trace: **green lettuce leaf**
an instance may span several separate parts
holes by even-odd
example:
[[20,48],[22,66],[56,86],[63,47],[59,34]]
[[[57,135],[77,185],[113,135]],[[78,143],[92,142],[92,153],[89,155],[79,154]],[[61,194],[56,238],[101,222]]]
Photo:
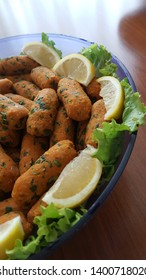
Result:
[[107,51],[105,47],[101,45],[100,46],[96,44],[93,44],[87,48],[83,48],[80,53],[86,57],[92,62],[95,67],[96,71],[96,77],[104,76],[108,76],[108,75],[112,76],[116,76],[117,67],[116,64],[112,63],[111,61],[112,57],[111,53]]
[[102,128],[96,128],[93,133],[93,140],[98,143],[98,147],[96,151],[93,156],[99,159],[101,162],[103,166],[103,170],[101,179],[99,183],[99,187],[100,185],[102,186],[105,182],[109,181],[115,170],[115,166],[120,155],[121,155],[122,149],[122,145],[124,137],[124,132],[130,128],[124,124],[117,124],[115,120],[111,120],[113,121],[109,123],[108,122],[104,122]]
[[56,48],[55,46],[55,42],[53,40],[49,40],[49,38],[47,34],[43,32],[42,33],[42,43],[43,43],[52,48],[57,52],[60,58],[62,58],[62,51]]
[[123,123],[128,126],[131,132],[133,132],[137,130],[139,126],[145,124],[146,120],[145,119],[146,111],[146,107],[141,101],[141,97],[139,93],[137,92],[133,93],[132,87],[129,84],[127,78],[126,78],[121,81],[121,84],[123,88],[125,96],[125,100],[124,109],[122,117]]
[[94,155],[95,156],[101,161],[104,166],[107,165],[109,166],[114,164],[117,160],[119,156],[121,153],[122,144],[124,133],[125,130],[129,130],[128,126],[127,126],[124,124],[119,124],[114,120],[113,119],[111,123],[105,122],[103,124],[103,128],[96,128],[93,133],[93,140],[98,143],[98,147]]
[[57,208],[52,204],[50,204],[50,205],[46,207],[42,207],[42,215],[40,216],[36,216],[34,219],[34,224],[35,224],[37,228],[37,232],[36,236],[30,236],[24,243],[20,240],[16,240],[14,248],[11,250],[7,250],[6,252],[9,259],[27,259],[30,255],[38,252],[41,248],[45,247],[55,241],[60,236],[67,231],[72,227],[79,221],[86,211],[84,208],[80,207],[80,208],[75,210],[68,208],[63,208],[59,209]]
[[15,247],[11,250],[6,250],[6,251],[8,258],[9,259],[16,260],[24,260],[28,258],[31,254],[35,253],[39,250],[40,246],[40,239],[39,237],[35,238],[34,236],[30,236],[30,237],[23,245],[23,242],[19,239],[18,238],[15,242]]
[[98,143],[98,147],[94,155],[96,157],[102,162],[103,166],[103,173],[104,179],[110,179],[115,169],[114,167],[121,153],[122,149],[122,144],[125,130],[131,133],[137,130],[139,126],[145,124],[146,107],[141,101],[139,92],[134,93],[131,86],[128,82],[127,77],[121,81],[121,83],[125,97],[124,106],[124,110],[122,116],[122,123],[118,124],[114,119],[110,123],[104,122],[102,128],[96,128],[93,133],[93,140]]

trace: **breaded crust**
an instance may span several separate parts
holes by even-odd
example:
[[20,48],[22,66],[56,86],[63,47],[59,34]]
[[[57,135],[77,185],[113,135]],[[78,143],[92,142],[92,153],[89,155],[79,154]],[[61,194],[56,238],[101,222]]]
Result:
[[10,80],[14,83],[18,82],[22,80],[28,81],[32,82],[31,75],[32,74],[29,73],[25,74],[21,74],[15,75],[1,76],[1,78],[6,78]]
[[20,206],[18,206],[17,202],[12,198],[11,197],[9,198],[4,200],[0,202],[0,216],[1,216],[10,212],[18,211],[20,210]]
[[0,94],[0,119],[1,125],[7,128],[14,130],[19,130],[25,127],[27,116],[28,118],[28,110],[23,106],[22,106],[5,96]]
[[67,140],[67,139],[72,141],[73,143],[74,141],[75,124],[74,121],[70,118],[69,118],[64,107],[65,106],[60,106],[58,110],[56,118],[53,132],[50,139],[50,147],[57,143],[58,142],[62,140]]
[[29,81],[21,80],[21,81],[14,83],[13,88],[16,94],[20,95],[33,101],[37,95],[40,89],[41,88],[39,88],[33,83]]
[[16,180],[12,193],[12,196],[21,207],[23,209],[30,209],[35,202],[46,192],[57,178],[63,169],[66,165],[68,163],[77,155],[76,151],[72,142],[68,140],[62,140],[53,146],[47,151],[36,161],[32,167],[31,167]]
[[57,90],[58,96],[63,103],[66,110],[68,116],[72,119],[78,121],[82,121],[88,119],[89,119],[91,111],[92,104],[89,98],[85,92],[82,87],[77,81],[68,78],[64,78],[59,81]]
[[31,72],[31,70],[39,65],[38,63],[27,56],[25,55],[18,55],[20,56],[16,56],[5,58],[0,60],[0,75],[15,75],[27,73]]
[[32,81],[40,88],[42,89],[47,88],[52,88],[56,90],[58,83],[60,79],[60,77],[56,75],[56,73],[46,67],[42,66],[40,66],[33,69],[32,68],[31,75]]
[[26,127],[27,125],[27,132],[32,135],[41,137],[44,136],[50,136],[51,132],[53,131],[55,119],[56,117],[57,111],[59,104],[57,95],[54,89],[49,88],[47,89],[40,90],[37,96],[34,101],[34,103],[32,106],[28,117]]
[[101,87],[101,85],[97,82],[97,78],[93,78],[93,79],[86,88],[87,95],[95,102],[97,100],[101,99],[100,95],[99,94]]
[[27,133],[26,132],[22,139],[20,155],[19,168],[20,174],[22,174],[28,170],[35,162],[49,147],[49,141],[47,137],[36,137],[31,135]]
[[17,166],[15,162],[5,153],[4,149],[0,146],[0,189],[5,192],[11,192],[13,188],[15,182],[19,175],[19,171]]
[[87,125],[89,121],[90,120],[84,120],[86,121],[78,122],[77,126],[76,139],[76,143],[75,143],[77,151],[83,150],[86,146],[85,142],[85,138]]
[[0,79],[0,94],[5,94],[11,92],[12,92],[13,85],[12,81],[6,78],[2,79]]
[[3,127],[0,123],[0,143],[6,147],[17,147],[19,145],[20,141],[20,131],[16,130],[13,130],[6,127]]
[[106,110],[103,99],[100,99],[93,104],[92,108],[91,117],[87,126],[85,138],[85,143],[86,145],[89,144],[95,147],[97,146],[97,143],[94,142],[92,138],[92,134],[94,130],[95,129],[99,127],[100,129],[102,126],[103,121],[104,123],[104,116],[106,112]]
[[33,101],[28,99],[29,98],[26,98],[20,95],[11,93],[7,93],[9,94],[5,94],[5,96],[12,100],[20,105],[24,106],[27,110],[30,110],[32,105],[33,105]]
[[31,207],[32,208],[28,211],[27,216],[27,220],[31,223],[33,223],[33,221],[36,216],[40,216],[41,214],[41,206],[46,207],[47,207],[47,205],[42,199],[44,195]]

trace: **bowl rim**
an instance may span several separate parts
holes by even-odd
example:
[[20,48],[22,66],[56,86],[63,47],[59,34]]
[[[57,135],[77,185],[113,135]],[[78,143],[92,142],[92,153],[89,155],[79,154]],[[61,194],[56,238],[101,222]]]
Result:
[[[41,258],[47,256],[45,255],[50,256],[52,252],[60,246],[67,240],[71,238],[71,236],[81,229],[90,219],[95,213],[97,210],[107,198],[115,186],[123,172],[127,164],[133,149],[136,140],[137,134],[137,132],[135,132],[130,135],[130,140],[123,155],[119,165],[114,173],[112,177],[104,189],[101,193],[97,198],[95,202],[91,205],[87,211],[79,221],[70,229],[65,233],[60,236],[57,240],[43,248],[37,253],[31,255],[28,259],[29,260],[33,260]],[[134,92],[136,92],[137,91],[136,86],[130,73],[126,67],[118,57],[111,53],[113,61],[114,60],[118,64],[125,74]],[[74,41],[82,41],[88,45],[94,44],[96,42],[90,41],[79,37],[58,33],[60,34],[54,33],[46,33],[47,35],[52,37],[51,39],[55,38],[56,36],[62,38],[63,38]],[[36,37],[40,36],[41,38],[41,33],[34,33],[30,34],[23,34],[1,38],[0,39],[0,43],[6,41],[6,42],[13,39],[15,40],[23,38],[28,38],[33,36]]]

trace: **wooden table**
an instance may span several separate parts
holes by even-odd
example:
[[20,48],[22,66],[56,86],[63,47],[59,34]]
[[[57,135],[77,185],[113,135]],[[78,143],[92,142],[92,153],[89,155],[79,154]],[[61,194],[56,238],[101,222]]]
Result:
[[[79,0],[57,0],[39,0],[19,0],[21,1],[0,0],[0,37],[12,36],[17,34],[46,32],[55,33],[62,33],[84,38],[105,45],[107,49],[119,57],[129,70],[134,80],[144,102],[146,105],[146,4],[145,0],[133,0],[129,1],[125,0],[94,0],[89,1]],[[125,170],[115,188],[103,205],[97,212],[87,225],[56,251],[52,254],[51,259],[104,259],[146,259],[146,173],[145,169],[146,165],[146,125],[139,129],[137,139],[131,156]]]

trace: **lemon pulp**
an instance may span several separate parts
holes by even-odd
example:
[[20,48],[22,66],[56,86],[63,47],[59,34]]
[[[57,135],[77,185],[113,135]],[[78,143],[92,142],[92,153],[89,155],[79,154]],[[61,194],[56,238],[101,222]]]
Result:
[[2,224],[0,224],[0,259],[2,260],[7,258],[6,251],[6,249],[11,249],[14,247],[15,241],[16,239],[20,239],[23,240],[24,236],[24,231],[22,225],[20,216],[16,216],[15,218]]
[[56,207],[75,207],[79,205],[87,199],[95,189],[100,179],[102,172],[102,166],[100,162],[97,158],[93,158],[92,155],[95,150],[92,146],[89,146],[85,149],[66,166],[60,175],[57,180],[51,188],[42,199],[49,205],[52,201]]
[[104,76],[102,77],[97,79],[97,82],[100,83],[101,86],[100,95],[102,97],[105,104],[106,109],[106,113],[104,119],[109,121],[113,119],[119,119],[121,116],[123,111],[124,105],[124,95],[121,84],[117,78],[110,76]]
[[63,58],[54,65],[53,69],[58,75],[71,78],[86,86],[87,86],[94,77],[95,75],[95,68],[93,64],[84,56],[80,54],[71,54],[69,55],[68,55]]
[[[53,197],[56,198],[66,198],[72,196],[76,193],[77,193],[81,192],[84,188],[84,187],[90,183],[91,177],[92,179],[96,171],[96,166],[95,161],[97,161],[93,158],[92,158],[88,160],[87,157],[82,156],[82,161],[77,158],[76,161],[73,162],[73,165],[71,169],[67,175],[62,180],[58,189],[54,194]],[[80,168],[78,170],[75,166],[76,165],[80,164]],[[83,163],[84,160],[88,161],[87,165],[85,167],[84,161]],[[75,170],[74,168],[76,168],[76,172]],[[86,177],[85,175],[86,172]]]
[[40,64],[40,65],[45,66],[49,68],[52,68],[56,63],[56,62],[60,60],[60,58],[57,52],[52,48],[48,46],[43,43],[39,42],[30,42],[32,43],[28,43],[22,48],[22,52],[27,55],[34,60]]

